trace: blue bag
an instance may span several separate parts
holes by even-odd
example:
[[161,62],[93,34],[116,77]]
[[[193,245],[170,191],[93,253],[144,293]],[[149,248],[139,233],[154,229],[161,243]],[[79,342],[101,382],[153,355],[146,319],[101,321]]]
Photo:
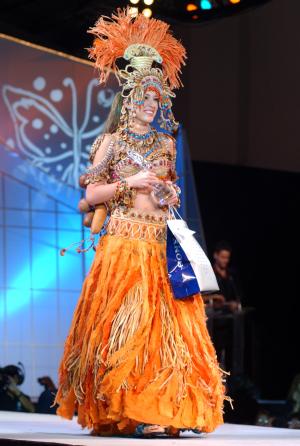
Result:
[[183,299],[200,292],[199,285],[192,267],[185,253],[169,227],[167,227],[167,259],[168,273],[173,292],[176,299]]

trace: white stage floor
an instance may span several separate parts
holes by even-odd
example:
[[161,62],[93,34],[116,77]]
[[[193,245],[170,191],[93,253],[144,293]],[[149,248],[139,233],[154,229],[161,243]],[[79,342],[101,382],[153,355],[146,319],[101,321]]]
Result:
[[157,445],[171,446],[179,445],[184,446],[192,444],[206,446],[294,446],[300,446],[300,430],[296,430],[228,424],[225,424],[219,427],[215,432],[201,436],[190,433],[186,433],[178,439],[157,438],[153,439],[118,438],[114,437],[91,437],[88,430],[82,430],[77,423],[75,418],[71,421],[66,420],[54,415],[33,414],[9,412],[0,412],[0,439],[10,439],[28,441],[60,443],[64,444],[88,446],[100,445],[111,446],[148,446]]

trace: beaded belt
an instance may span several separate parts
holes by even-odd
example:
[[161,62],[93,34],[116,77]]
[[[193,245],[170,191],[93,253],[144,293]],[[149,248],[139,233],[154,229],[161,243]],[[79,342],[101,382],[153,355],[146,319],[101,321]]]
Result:
[[149,241],[153,241],[164,242],[166,239],[166,223],[167,215],[161,214],[157,214],[153,212],[143,211],[131,209],[125,213],[118,208],[113,211],[107,227],[107,234],[119,236],[131,239],[131,238]]

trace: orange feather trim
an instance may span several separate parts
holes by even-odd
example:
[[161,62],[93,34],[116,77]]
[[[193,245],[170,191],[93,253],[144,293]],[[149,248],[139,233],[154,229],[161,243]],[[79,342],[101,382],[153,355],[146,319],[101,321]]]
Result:
[[96,36],[92,47],[88,49],[89,53],[88,58],[95,60],[95,66],[100,70],[100,83],[104,83],[108,79],[111,69],[117,72],[116,60],[122,57],[127,47],[133,44],[145,44],[155,48],[163,59],[162,66],[163,75],[168,79],[171,89],[181,87],[182,83],[179,76],[181,72],[181,66],[185,65],[186,51],[182,44],[174,37],[169,29],[169,25],[161,20],[146,18],[143,14],[139,14],[134,19],[129,12],[129,8],[123,10],[119,8],[112,18],[101,16],[94,26],[87,31]]

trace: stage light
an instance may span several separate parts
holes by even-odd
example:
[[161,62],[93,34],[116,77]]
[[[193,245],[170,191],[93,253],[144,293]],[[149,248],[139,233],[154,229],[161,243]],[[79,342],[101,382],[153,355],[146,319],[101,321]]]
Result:
[[201,0],[200,5],[201,8],[205,10],[207,10],[212,9],[212,5],[210,1],[208,0]]
[[145,17],[150,18],[152,15],[152,10],[149,8],[145,8],[142,12]]
[[229,3],[233,4],[237,4],[240,3],[240,0],[229,0]]
[[131,7],[129,11],[129,12],[132,17],[136,17],[138,15],[138,11],[139,12],[137,7]]
[[154,1],[155,0],[144,0],[144,4],[148,6],[152,5]]
[[192,18],[194,20],[196,20],[200,17],[197,15],[193,15]]
[[186,10],[190,12],[193,11],[197,10],[198,8],[195,4],[191,3],[188,3],[186,7]]
[[134,4],[138,4],[139,2],[139,0],[130,0],[130,3]]

